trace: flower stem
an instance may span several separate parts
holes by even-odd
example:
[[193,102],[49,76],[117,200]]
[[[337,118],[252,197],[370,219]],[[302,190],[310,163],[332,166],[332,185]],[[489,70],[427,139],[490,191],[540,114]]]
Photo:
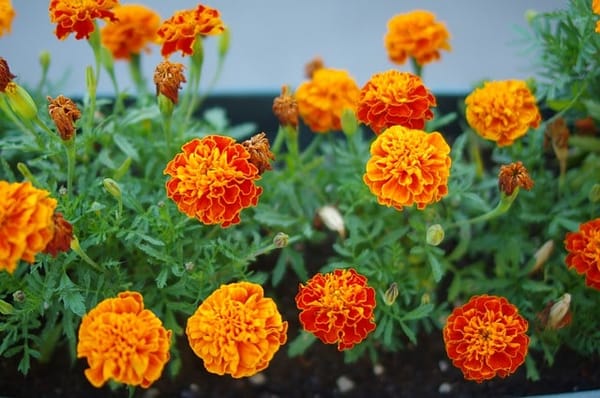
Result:
[[70,245],[71,249],[72,250],[77,254],[89,265],[93,268],[98,271],[103,271],[101,267],[89,257],[81,247],[78,238],[74,235]]
[[69,140],[62,142],[64,143],[67,157],[67,195],[73,195],[73,185],[76,157],[75,136]]
[[494,219],[507,212],[510,208],[518,195],[519,187],[516,187],[512,194],[510,196],[503,193],[501,194],[501,198],[497,206],[493,209],[488,212],[476,217],[467,220],[463,220],[458,222],[453,223],[446,227],[445,229],[463,225],[468,224],[473,224]]

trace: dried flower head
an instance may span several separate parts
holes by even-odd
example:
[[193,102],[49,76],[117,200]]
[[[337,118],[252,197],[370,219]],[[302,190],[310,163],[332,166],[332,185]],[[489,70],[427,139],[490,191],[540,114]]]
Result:
[[55,31],[57,38],[62,40],[68,37],[71,33],[75,33],[75,40],[88,39],[90,35],[95,29],[94,19],[103,19],[109,21],[114,21],[117,19],[111,9],[119,4],[119,0],[50,0],[49,9],[50,21],[57,24]]
[[411,73],[394,70],[374,74],[361,90],[358,102],[357,115],[358,120],[367,125],[377,134],[392,126],[399,125],[410,128],[423,129],[426,121],[433,119],[433,111],[429,108],[437,105],[435,97],[423,83],[420,77]]
[[305,65],[305,77],[308,79],[312,79],[316,71],[325,67],[324,60],[320,57],[316,57],[313,59]]
[[115,59],[121,59],[130,60],[131,56],[149,50],[149,44],[156,43],[158,39],[157,32],[161,20],[160,15],[153,10],[145,6],[138,4],[124,4],[116,7],[112,10],[117,20],[107,23],[101,30],[101,41],[103,46],[107,48]]
[[166,330],[157,316],[149,310],[144,308],[143,298],[140,293],[127,291],[119,293],[117,298],[108,298],[99,303],[83,317],[78,333],[77,358],[86,358],[89,368],[85,370],[85,375],[94,387],[100,387],[110,379],[125,384],[147,388],[160,377],[163,369],[170,357],[170,347],[171,331]]
[[520,160],[500,167],[498,178],[498,182],[499,190],[510,197],[517,188],[522,188],[526,190],[532,190],[534,183],[525,167]]
[[257,167],[250,162],[250,155],[243,145],[236,143],[233,138],[216,135],[210,135],[200,139],[194,139],[183,145],[182,152],[177,154],[166,166],[164,173],[171,177],[166,183],[167,196],[175,202],[179,210],[190,217],[195,217],[204,224],[220,224],[223,228],[240,222],[240,213],[243,209],[257,204],[262,188],[254,184],[260,177]]
[[186,79],[183,73],[184,65],[180,63],[172,62],[165,60],[160,62],[155,69],[153,80],[156,86],[156,92],[157,96],[161,94],[170,99],[173,104],[178,104],[178,95],[181,84],[186,82]]
[[49,254],[53,257],[56,257],[60,253],[69,251],[71,242],[73,238],[73,228],[71,224],[64,219],[63,215],[59,212],[55,212],[53,216],[53,236],[44,249],[43,252]]
[[81,113],[78,107],[71,99],[61,95],[53,99],[49,96],[47,98],[49,104],[48,107],[48,112],[56,127],[61,139],[67,141],[73,138],[75,134],[75,122],[81,117]]
[[0,37],[7,33],[10,33],[13,19],[16,14],[10,0],[0,0]]
[[222,21],[218,10],[201,4],[194,9],[176,11],[172,16],[161,24],[158,30],[159,40],[162,44],[161,54],[166,57],[177,51],[181,51],[181,55],[193,55],[193,44],[199,36],[206,36],[219,34],[225,30],[225,26]]
[[568,232],[565,237],[565,248],[568,252],[565,261],[569,270],[573,268],[580,274],[585,274],[585,284],[595,289],[600,290],[600,218],[597,218],[581,224],[577,232]]
[[569,129],[564,118],[558,117],[547,124],[544,136],[544,148],[551,147],[560,165],[561,174],[565,174],[566,170],[568,157],[568,143],[570,134]]
[[375,290],[368,286],[366,277],[357,273],[354,269],[337,269],[330,273],[314,275],[305,285],[300,284],[298,293],[295,298],[296,304],[300,311],[299,318],[304,330],[312,333],[326,344],[337,344],[338,350],[342,351],[353,347],[365,339],[376,327],[374,320],[374,310],[376,305]]
[[407,57],[413,58],[418,65],[424,65],[431,62],[436,61],[440,58],[440,50],[444,50],[449,51],[451,48],[449,44],[449,33],[444,23],[437,21],[434,14],[428,11],[422,10],[417,10],[406,13],[396,15],[389,20],[387,26],[388,29],[384,39],[389,59],[398,64],[405,64]]
[[266,368],[274,355],[287,340],[288,322],[283,320],[274,301],[265,297],[262,287],[256,283],[240,282],[221,286],[206,298],[187,322],[186,333],[191,349],[203,360],[206,370],[219,375],[228,374],[235,378],[251,376]]
[[528,350],[529,338],[526,333],[528,329],[528,322],[518,313],[518,309],[505,298],[496,296],[482,295],[472,297],[467,303],[462,306],[455,308],[448,318],[443,329],[443,336],[448,357],[452,360],[453,365],[460,369],[467,380],[473,380],[479,383],[497,376],[503,378],[515,372],[518,367],[524,363]]
[[5,92],[7,86],[16,76],[11,73],[9,66],[7,62],[4,58],[0,57],[0,93]]
[[57,203],[55,199],[49,197],[49,192],[33,187],[30,182],[16,183],[10,183],[6,181],[0,181],[0,269],[13,273],[20,259],[30,263],[34,263],[36,254],[42,252],[53,237],[53,216]]
[[276,97],[274,100],[272,108],[274,114],[277,118],[281,126],[290,126],[297,130],[298,124],[298,105],[296,100],[290,91],[288,85],[283,85],[280,96]]
[[377,198],[378,203],[401,210],[406,206],[416,204],[418,209],[423,209],[428,205],[441,200],[448,192],[448,180],[451,166],[450,147],[439,132],[427,133],[421,130],[410,129],[402,126],[393,126],[381,133],[373,142],[370,149],[371,156],[366,165],[366,172],[362,179]]
[[260,175],[262,175],[264,171],[273,169],[270,162],[275,159],[275,155],[270,150],[270,145],[265,133],[261,132],[253,136],[248,140],[241,143],[250,155],[249,162],[256,166]]
[[511,145],[517,139],[525,135],[530,128],[538,127],[541,121],[541,116],[536,103],[536,99],[524,81],[520,80],[506,80],[502,81],[493,81],[484,83],[483,87],[475,89],[465,100],[466,108],[466,117],[469,124],[481,137],[496,142],[498,146],[506,146]]

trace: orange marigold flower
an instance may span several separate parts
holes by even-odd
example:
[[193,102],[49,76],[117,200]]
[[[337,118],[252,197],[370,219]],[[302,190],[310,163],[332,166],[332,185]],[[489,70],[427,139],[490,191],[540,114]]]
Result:
[[152,312],[144,307],[142,294],[136,292],[127,291],[119,293],[117,298],[105,299],[83,317],[78,333],[77,358],[86,358],[89,368],[85,370],[85,375],[94,387],[100,387],[110,379],[125,384],[146,388],[159,378],[165,365],[170,358],[170,347],[171,331],[164,328],[159,318]]
[[2,36],[6,33],[10,33],[13,19],[15,15],[15,12],[10,0],[0,0],[0,36]]
[[498,146],[509,146],[517,139],[525,135],[530,127],[537,128],[541,121],[541,115],[536,103],[536,99],[524,81],[518,80],[497,81],[487,82],[482,87],[476,89],[465,99],[466,109],[466,117],[469,124],[481,137],[496,142]]
[[448,318],[443,329],[443,336],[448,357],[452,360],[453,365],[462,371],[465,379],[480,382],[491,379],[497,376],[503,378],[515,372],[518,367],[524,363],[528,350],[529,338],[526,333],[528,329],[528,322],[518,313],[518,309],[505,298],[496,296],[481,295],[472,297],[466,304],[455,309]]
[[243,142],[242,143],[250,155],[249,161],[257,167],[259,174],[263,174],[264,171],[273,169],[269,161],[276,159],[274,155],[270,150],[270,145],[265,133],[261,132],[253,136],[249,139]]
[[387,26],[388,30],[384,39],[389,59],[393,62],[400,64],[404,64],[408,56],[413,58],[418,65],[424,65],[431,62],[436,61],[440,58],[440,50],[444,50],[449,51],[451,48],[449,44],[449,33],[444,23],[436,21],[434,14],[428,11],[422,10],[416,10],[411,12],[396,15],[389,20]]
[[206,298],[187,322],[186,332],[190,346],[197,356],[201,358],[207,371],[220,375],[229,374],[235,378],[251,376],[266,368],[275,354],[286,341],[288,322],[283,320],[274,301],[265,297],[261,286],[254,283],[240,282],[223,285]]
[[49,7],[50,21],[57,24],[55,31],[57,38],[62,40],[68,37],[72,33],[76,34],[75,38],[79,40],[84,38],[88,39],[90,35],[95,29],[95,19],[102,19],[115,22],[116,18],[111,9],[119,4],[119,0],[50,0]]
[[62,140],[67,141],[73,138],[75,134],[75,122],[81,117],[81,113],[78,107],[71,99],[59,94],[58,98],[52,99],[49,95],[47,99],[49,103],[48,108],[49,115],[53,121]]
[[149,44],[157,42],[158,38],[157,33],[161,20],[160,15],[153,10],[145,6],[138,4],[125,4],[127,5],[117,6],[113,10],[116,20],[105,25],[101,30],[101,42],[112,54],[115,59],[121,59],[130,60],[131,56],[149,50]]
[[73,228],[71,224],[63,218],[62,213],[56,212],[53,216],[53,236],[42,252],[52,255],[52,257],[56,257],[61,252],[66,252],[70,249],[70,245],[73,238]]
[[44,250],[53,235],[53,216],[57,203],[55,199],[49,197],[49,192],[33,187],[30,182],[12,183],[5,181],[0,181],[0,269],[13,273],[20,259],[31,263],[35,262],[35,255]]
[[304,329],[313,334],[326,344],[337,344],[338,350],[342,351],[353,347],[365,339],[367,335],[375,329],[376,325],[374,321],[375,295],[375,290],[367,285],[367,278],[359,274],[353,269],[337,269],[330,273],[314,275],[305,285],[300,284],[298,293],[295,298],[296,304],[300,312],[299,319]]
[[186,79],[183,73],[184,65],[180,63],[172,62],[165,60],[160,63],[157,66],[154,73],[153,80],[156,86],[156,95],[162,94],[171,100],[173,104],[178,104],[178,95],[181,84],[186,82]]
[[257,204],[262,188],[255,185],[255,181],[260,178],[257,167],[250,162],[250,155],[243,145],[236,143],[233,138],[217,135],[212,135],[199,139],[194,139],[182,146],[183,152],[178,153],[167,165],[163,173],[172,177],[166,182],[167,195],[177,204],[178,209],[190,217],[195,217],[204,224],[219,224],[224,227],[239,223],[241,210]]
[[498,181],[499,190],[509,196],[511,196],[516,188],[522,188],[526,190],[532,190],[534,183],[527,170],[523,165],[521,161],[517,161],[506,165],[502,165],[499,172]]
[[158,29],[159,40],[162,44],[161,54],[166,57],[177,51],[181,51],[182,55],[192,55],[194,42],[200,36],[216,35],[224,31],[225,27],[222,21],[218,10],[204,5],[199,4],[195,9],[177,11],[173,16],[163,22]]
[[281,95],[275,98],[272,107],[273,112],[282,126],[290,126],[297,130],[298,124],[298,104],[296,100],[289,90],[288,86],[284,85],[281,91]]
[[585,282],[587,286],[600,290],[600,218],[595,219],[581,224],[578,232],[567,232],[564,243],[568,253],[565,260],[568,268],[570,269],[574,268],[579,274],[585,274]]
[[328,68],[319,68],[314,73],[312,79],[301,84],[297,89],[295,95],[298,106],[299,114],[308,127],[315,133],[326,133],[330,131],[337,131],[341,129],[341,122],[340,118],[343,110],[348,108],[355,112],[359,94],[359,89],[354,80],[347,71]]
[[8,84],[12,82],[12,81],[16,76],[11,73],[9,66],[7,62],[4,58],[0,57],[0,93],[1,93],[5,92]]
[[377,134],[391,126],[400,125],[410,128],[423,129],[426,121],[433,118],[433,113],[430,108],[437,105],[435,97],[423,83],[420,77],[411,73],[394,70],[389,70],[385,72],[374,74],[366,84],[361,88],[358,104],[357,119],[367,125]]
[[429,204],[435,203],[444,197],[448,192],[447,185],[451,166],[450,147],[439,132],[427,133],[421,130],[410,129],[402,126],[393,126],[381,133],[373,142],[370,149],[371,157],[368,161],[363,179],[380,204],[393,207],[401,211],[404,207],[416,204],[418,209],[423,209]]

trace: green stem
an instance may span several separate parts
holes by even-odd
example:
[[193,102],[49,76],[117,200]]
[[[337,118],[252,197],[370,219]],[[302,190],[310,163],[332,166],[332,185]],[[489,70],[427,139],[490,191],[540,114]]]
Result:
[[141,66],[141,58],[140,54],[132,54],[131,60],[129,62],[129,69],[131,77],[136,87],[138,102],[144,99],[148,93],[145,80],[142,73]]
[[67,158],[67,195],[73,195],[73,184],[75,168],[76,156],[75,137],[74,137],[67,141],[63,141],[65,147]]
[[200,36],[196,38],[193,47],[193,54],[190,60],[190,84],[188,88],[188,92],[184,100],[186,100],[185,106],[181,106],[185,111],[185,115],[184,122],[182,126],[185,129],[189,122],[196,108],[199,94],[199,89],[204,58],[202,42],[202,37]]
[[418,76],[422,79],[423,77],[423,69],[422,65],[418,64],[414,58],[412,57],[410,57],[410,62],[412,67],[414,71],[414,74]]
[[77,254],[89,265],[97,271],[103,271],[101,267],[89,257],[81,247],[78,239],[77,236],[73,236],[70,247]]
[[471,160],[475,166],[476,174],[477,178],[482,178],[484,174],[484,168],[482,159],[481,155],[481,151],[475,135],[473,131],[469,131],[468,135],[469,145],[469,152]]
[[473,224],[493,219],[507,212],[518,195],[519,187],[516,187],[512,194],[509,196],[503,193],[501,194],[501,198],[498,204],[495,208],[488,212],[479,216],[466,220],[449,224],[445,229],[451,228],[459,226],[466,224]]

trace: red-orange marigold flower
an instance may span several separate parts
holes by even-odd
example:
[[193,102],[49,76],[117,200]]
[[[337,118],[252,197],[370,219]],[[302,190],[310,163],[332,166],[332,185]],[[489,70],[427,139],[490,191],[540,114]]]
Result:
[[262,188],[255,185],[255,181],[260,178],[257,167],[250,162],[250,155],[243,145],[236,143],[233,138],[216,135],[211,135],[200,139],[193,139],[182,147],[183,152],[177,154],[167,165],[163,172],[171,177],[166,183],[167,196],[176,202],[178,209],[190,217],[195,217],[205,224],[220,224],[223,228],[240,222],[240,213],[242,209],[256,205],[259,197],[262,192]]
[[427,133],[421,130],[411,129],[401,126],[393,126],[381,133],[373,142],[370,149],[371,157],[368,161],[363,179],[380,204],[393,207],[401,211],[404,207],[416,204],[418,209],[423,209],[429,204],[435,203],[444,197],[448,192],[447,185],[451,166],[450,147],[439,132]]
[[56,212],[53,216],[53,236],[44,249],[43,252],[51,255],[55,257],[61,252],[66,252],[70,249],[70,245],[73,238],[73,228],[71,224],[63,218],[62,213]]
[[600,218],[595,219],[581,224],[577,232],[567,232],[564,243],[568,253],[565,260],[568,268],[573,268],[580,274],[585,274],[585,282],[587,286],[600,290]]
[[443,329],[443,336],[448,357],[452,360],[453,365],[462,371],[465,379],[480,382],[491,379],[497,376],[503,378],[515,372],[518,367],[524,363],[528,350],[529,338],[526,333],[528,329],[528,322],[518,313],[518,309],[505,298],[496,296],[481,295],[472,297],[466,304],[455,309],[448,318]]
[[55,31],[57,38],[62,40],[68,37],[72,33],[76,34],[75,38],[78,40],[83,38],[88,39],[95,28],[94,19],[103,19],[115,22],[116,18],[111,9],[119,4],[119,0],[50,0],[49,7],[50,21],[57,24]]
[[194,314],[188,319],[186,331],[191,349],[203,360],[206,370],[219,375],[228,374],[235,378],[251,376],[266,368],[276,352],[287,340],[288,321],[283,321],[275,303],[271,298],[266,298],[260,285],[247,282],[240,282],[221,286],[202,302]]
[[85,375],[93,386],[100,387],[110,379],[125,384],[147,388],[160,377],[163,369],[169,358],[171,331],[166,330],[157,316],[149,310],[144,308],[143,298],[140,293],[127,291],[119,293],[117,298],[105,299],[83,317],[78,333],[77,358],[86,358],[89,368],[85,370]]
[[298,293],[295,298],[297,306],[300,311],[299,318],[304,330],[312,333],[324,343],[329,344],[337,343],[337,347],[340,351],[352,348],[366,338],[376,327],[374,320],[374,309],[376,305],[375,290],[368,286],[366,277],[357,273],[354,269],[337,269],[330,273],[314,275],[305,285],[300,284]]
[[130,60],[131,56],[149,50],[149,44],[156,43],[158,38],[157,33],[161,20],[160,15],[153,10],[145,6],[137,4],[125,4],[127,5],[117,6],[112,10],[117,20],[106,24],[101,30],[101,42],[112,54],[115,59],[121,59]]
[[166,57],[177,51],[181,51],[182,55],[192,55],[194,42],[200,36],[216,35],[224,31],[225,27],[222,21],[218,10],[204,5],[199,4],[195,9],[177,11],[173,16],[163,22],[158,30],[159,40],[162,44],[161,54]]
[[399,125],[411,128],[423,129],[426,121],[433,119],[433,111],[429,108],[437,105],[435,97],[423,83],[420,77],[411,73],[394,70],[389,70],[385,72],[374,74],[361,90],[357,110],[357,119],[367,125],[377,134],[391,126]]
[[10,0],[0,0],[0,36],[2,36],[6,33],[10,33],[13,19],[15,15],[15,12]]
[[53,234],[53,216],[57,203],[55,199],[49,197],[49,192],[33,187],[30,182],[16,183],[10,183],[6,181],[0,181],[0,269],[13,273],[20,259],[31,263],[35,261],[36,254],[42,252],[52,238]]
[[0,93],[4,93],[9,83],[13,82],[12,81],[16,76],[11,73],[9,66],[7,62],[4,58],[0,57]]
[[483,87],[475,89],[465,100],[466,108],[466,117],[469,124],[481,137],[496,142],[498,146],[509,146],[517,139],[525,135],[531,127],[537,128],[541,121],[541,115],[536,103],[536,99],[524,81],[518,80],[505,80],[503,81],[493,81],[484,83]]
[[440,50],[450,50],[449,39],[449,34],[444,23],[436,21],[434,14],[428,11],[422,10],[417,10],[406,13],[396,15],[389,20],[387,26],[388,30],[384,39],[389,59],[394,62],[400,64],[405,63],[407,57],[411,57],[420,65],[424,65],[433,61],[437,61],[440,57]]
[[314,71],[312,79],[303,83],[296,89],[295,96],[299,113],[306,125],[315,133],[324,133],[341,130],[341,122],[340,118],[343,110],[349,109],[355,112],[359,94],[359,88],[347,71],[328,68],[321,68]]

